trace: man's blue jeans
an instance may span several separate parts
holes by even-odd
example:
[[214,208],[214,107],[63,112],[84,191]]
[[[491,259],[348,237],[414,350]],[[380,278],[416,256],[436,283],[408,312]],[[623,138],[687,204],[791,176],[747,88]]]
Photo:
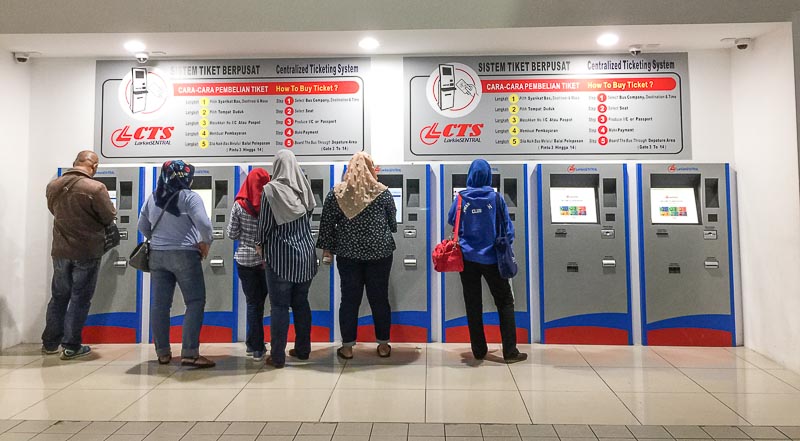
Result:
[[271,307],[271,341],[270,354],[274,364],[285,364],[285,350],[287,343],[289,323],[289,310],[291,306],[294,319],[295,337],[295,349],[299,357],[304,358],[310,354],[311,349],[310,340],[312,315],[308,298],[308,293],[312,280],[300,283],[294,283],[281,278],[267,265],[266,271],[269,296]]
[[76,350],[82,346],[82,331],[89,312],[97,281],[101,259],[75,260],[60,258],[53,258],[53,275],[51,289],[51,299],[47,308],[45,329],[42,335],[43,346],[49,350],[56,350],[60,343],[63,349]]
[[201,261],[200,251],[188,250],[162,251],[152,250],[150,256],[151,280],[152,284],[150,317],[154,343],[158,356],[171,354],[169,338],[170,334],[170,312],[173,300],[176,282],[181,290],[186,308],[182,329],[182,345],[181,358],[194,358],[199,356],[200,333],[203,321],[206,293]]

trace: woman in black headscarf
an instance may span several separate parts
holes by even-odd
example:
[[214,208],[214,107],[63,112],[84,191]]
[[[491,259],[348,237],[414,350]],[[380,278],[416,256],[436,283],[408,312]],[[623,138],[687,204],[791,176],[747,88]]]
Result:
[[186,308],[182,328],[182,364],[201,368],[212,367],[216,363],[199,355],[199,340],[203,319],[206,294],[201,261],[207,256],[212,239],[212,228],[201,197],[190,189],[195,169],[192,165],[180,160],[166,161],[162,167],[156,190],[148,199],[141,211],[138,224],[139,231],[151,241],[150,263],[152,288],[150,317],[153,339],[160,365],[171,362],[170,337],[170,312],[176,283],[180,286]]

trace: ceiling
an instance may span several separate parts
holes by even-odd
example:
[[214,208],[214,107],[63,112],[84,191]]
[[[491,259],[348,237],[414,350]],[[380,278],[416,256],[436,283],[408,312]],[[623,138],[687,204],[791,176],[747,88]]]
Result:
[[[373,55],[429,55],[528,54],[598,52],[625,52],[631,44],[658,45],[653,47],[645,47],[645,52],[665,52],[730,48],[732,43],[719,41],[727,37],[746,37],[757,38],[789,23],[737,23],[733,24],[705,24],[618,26],[525,27],[490,29],[432,29],[365,31],[289,32],[220,32],[140,33],[0,34],[0,49],[7,51],[38,52],[40,57],[131,58],[122,47],[127,40],[137,39],[145,43],[149,52],[165,52],[152,58],[234,58]],[[599,34],[612,30],[620,36],[620,42],[612,48],[600,48],[595,41]],[[358,40],[368,35],[377,38],[382,46],[371,53],[357,47]]]

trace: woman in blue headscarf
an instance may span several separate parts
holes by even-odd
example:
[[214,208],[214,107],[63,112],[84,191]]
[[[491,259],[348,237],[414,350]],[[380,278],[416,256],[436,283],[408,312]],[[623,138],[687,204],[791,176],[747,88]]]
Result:
[[200,333],[203,321],[206,294],[201,261],[207,256],[212,239],[212,228],[201,197],[190,189],[196,168],[180,159],[163,163],[156,190],[142,207],[137,228],[151,243],[150,263],[152,288],[150,317],[153,339],[160,364],[167,364],[171,362],[170,338],[170,312],[176,283],[180,286],[186,308],[182,329],[182,365],[202,368],[213,367],[215,363],[199,354]]
[[[467,179],[467,188],[459,192],[462,210],[460,221],[459,240],[464,260],[464,270],[460,273],[472,351],[475,358],[481,360],[486,356],[488,349],[483,324],[482,290],[481,277],[486,280],[498,311],[504,359],[508,363],[525,360],[528,355],[517,350],[514,300],[509,281],[500,276],[494,244],[498,229],[496,225],[497,209],[506,227],[510,241],[514,240],[514,230],[504,198],[491,186],[492,180],[491,168],[488,162],[482,159],[476,159],[470,166]],[[451,206],[448,217],[448,224],[455,225],[457,197]]]

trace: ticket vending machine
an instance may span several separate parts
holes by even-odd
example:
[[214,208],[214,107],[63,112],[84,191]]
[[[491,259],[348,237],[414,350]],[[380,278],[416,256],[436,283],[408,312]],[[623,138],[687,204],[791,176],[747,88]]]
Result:
[[[529,255],[528,250],[528,164],[500,164],[492,166],[492,186],[504,197],[515,232],[513,247],[519,270],[517,275],[510,281],[515,300],[517,335],[518,343],[529,343],[531,338],[530,313],[529,301],[530,291],[528,272]],[[469,342],[469,334],[460,279],[458,273],[441,273],[442,308],[442,337],[444,342]],[[451,237],[453,227],[447,224],[447,215],[458,191],[465,189],[469,164],[441,164],[440,169],[440,215],[441,237]],[[486,282],[482,281],[484,325],[488,343],[500,343],[499,318]]]
[[627,178],[627,166],[620,164],[543,164],[536,167],[539,268],[540,323],[542,343],[571,344],[612,344],[627,345],[633,343],[629,257]]
[[[429,165],[390,165],[379,167],[377,173],[378,181],[387,186],[392,194],[397,210],[396,216],[397,228],[394,239],[396,245],[389,282],[389,300],[392,311],[391,341],[396,342],[431,342],[431,273],[432,269],[430,261],[431,203],[430,189],[431,169]],[[367,300],[363,298],[359,314],[358,327],[358,341],[375,342],[374,324]]]
[[740,295],[735,290],[733,267],[734,257],[731,206],[731,172],[728,164],[638,164],[637,171],[639,210],[639,234],[642,334],[642,343],[646,345],[704,346],[735,346],[741,343]]
[[[333,265],[321,265],[322,250],[316,249],[317,259],[319,266],[318,271],[313,280],[309,290],[309,301],[312,313],[311,342],[331,342],[334,338],[334,316],[332,307],[334,291],[333,281],[334,277]],[[300,165],[309,180],[316,204],[312,213],[311,224],[312,234],[316,243],[324,200],[333,186],[334,165]],[[269,309],[269,299],[265,308],[265,316],[263,320],[265,340],[269,341],[271,335]],[[288,341],[294,341],[295,335],[293,321],[293,316],[289,316],[291,321],[288,337]]]
[[[201,343],[222,342],[233,342],[238,340],[238,276],[234,259],[234,241],[228,239],[225,233],[233,203],[243,177],[241,168],[226,166],[202,167],[197,166],[191,190],[200,195],[212,225],[214,242],[211,246],[208,257],[202,261],[206,292],[206,301],[204,319],[200,337]],[[185,306],[180,288],[176,285],[171,317],[170,342],[181,342]],[[157,183],[159,167],[153,169],[154,177],[153,182]]]
[[[137,343],[142,341],[142,273],[128,265],[128,257],[141,239],[137,227],[139,212],[144,200],[145,171],[143,167],[120,167],[116,168],[100,168],[93,178],[103,183],[107,189],[112,202],[117,209],[116,223],[120,232],[120,245],[105,253],[101,260],[97,283],[90,310],[83,332],[83,341],[90,344],[107,343]],[[59,169],[59,176],[68,169]]]

